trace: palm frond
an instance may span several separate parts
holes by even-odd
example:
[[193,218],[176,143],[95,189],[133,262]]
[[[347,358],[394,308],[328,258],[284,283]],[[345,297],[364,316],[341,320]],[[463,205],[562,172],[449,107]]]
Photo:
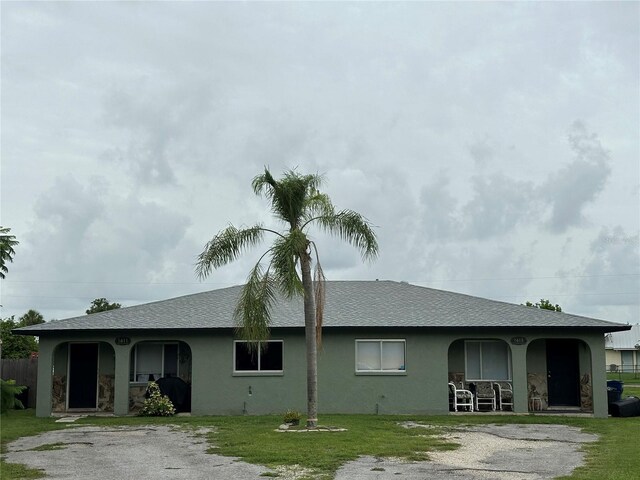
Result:
[[314,291],[316,314],[316,340],[317,348],[321,350],[322,344],[322,332],[326,292],[326,279],[318,256],[318,252],[315,243],[311,242],[316,254],[316,263],[314,271]]
[[331,234],[337,235],[340,238],[356,247],[360,250],[363,259],[372,259],[376,257],[378,253],[378,245],[372,224],[357,212],[350,210],[342,210],[336,214],[319,216],[314,219],[320,226],[324,230]]
[[335,215],[335,209],[328,195],[318,192],[316,192],[308,198],[307,201],[305,210],[303,214],[303,220],[305,221],[305,225],[317,217],[330,216]]
[[260,224],[249,228],[239,229],[231,225],[220,232],[210,241],[205,246],[204,250],[198,257],[195,269],[197,276],[202,279],[208,276],[212,270],[224,265],[238,258],[244,249],[257,244],[261,241],[265,230]]
[[309,241],[304,233],[297,229],[292,231],[285,237],[280,238],[275,241],[271,251],[272,260],[271,265],[281,291],[288,298],[295,296],[304,294],[304,290],[303,285],[297,270],[297,266],[301,255],[306,251]]
[[281,180],[275,180],[267,168],[263,174],[259,175],[254,178],[252,184],[254,191],[257,195],[265,195],[271,202],[272,211],[276,217],[290,225],[292,229],[298,227],[306,208],[308,199],[316,194],[318,188],[324,179],[319,175],[301,175],[293,170],[286,172]]
[[13,256],[15,255],[15,251],[13,247],[19,244],[14,235],[10,235],[11,228],[0,226],[0,278],[4,279],[8,269],[5,264],[7,262],[13,262]]
[[269,270],[264,270],[259,262],[252,270],[242,291],[234,312],[234,317],[236,321],[236,333],[241,339],[246,340],[250,351],[256,352],[260,341],[268,340],[270,334],[271,314],[272,306],[276,298],[277,285],[271,276]]

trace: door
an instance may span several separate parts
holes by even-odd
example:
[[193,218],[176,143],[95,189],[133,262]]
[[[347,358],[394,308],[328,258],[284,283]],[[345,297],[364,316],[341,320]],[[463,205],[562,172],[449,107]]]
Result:
[[580,406],[578,340],[547,340],[546,345],[548,400],[549,406]]
[[97,408],[98,355],[98,343],[71,343],[69,347],[68,390],[68,408],[93,409]]

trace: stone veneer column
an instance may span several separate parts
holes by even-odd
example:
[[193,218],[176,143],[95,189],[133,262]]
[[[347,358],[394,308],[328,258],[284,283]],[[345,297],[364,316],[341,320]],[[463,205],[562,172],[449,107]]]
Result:
[[596,334],[582,339],[590,349],[591,361],[591,381],[593,401],[593,414],[595,417],[606,418],[608,415],[608,403],[606,385],[606,369],[605,340],[603,334]]
[[114,393],[114,415],[127,415],[129,412],[129,378],[130,368],[129,366],[131,345],[113,345],[115,353],[115,370]]

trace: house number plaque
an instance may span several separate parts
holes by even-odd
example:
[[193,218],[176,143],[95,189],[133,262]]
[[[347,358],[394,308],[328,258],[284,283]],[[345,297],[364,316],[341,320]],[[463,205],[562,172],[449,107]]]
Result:
[[130,339],[131,338],[122,336],[123,337],[116,337],[115,339],[115,343],[118,345],[126,345],[130,344]]
[[527,343],[527,339],[525,337],[521,336],[511,337],[511,344],[516,345],[524,345]]

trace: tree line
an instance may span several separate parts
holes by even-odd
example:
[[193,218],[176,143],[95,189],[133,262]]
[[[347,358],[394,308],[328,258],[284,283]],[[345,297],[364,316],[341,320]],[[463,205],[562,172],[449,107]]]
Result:
[[[10,317],[0,320],[1,358],[13,359],[24,358],[29,358],[37,355],[38,349],[38,342],[35,336],[27,335],[13,335],[12,330],[18,328],[45,323],[44,316],[36,310],[30,309],[23,315],[16,320],[14,315]],[[105,298],[99,298],[92,301],[85,313],[90,314],[121,308],[121,303],[111,303]]]

